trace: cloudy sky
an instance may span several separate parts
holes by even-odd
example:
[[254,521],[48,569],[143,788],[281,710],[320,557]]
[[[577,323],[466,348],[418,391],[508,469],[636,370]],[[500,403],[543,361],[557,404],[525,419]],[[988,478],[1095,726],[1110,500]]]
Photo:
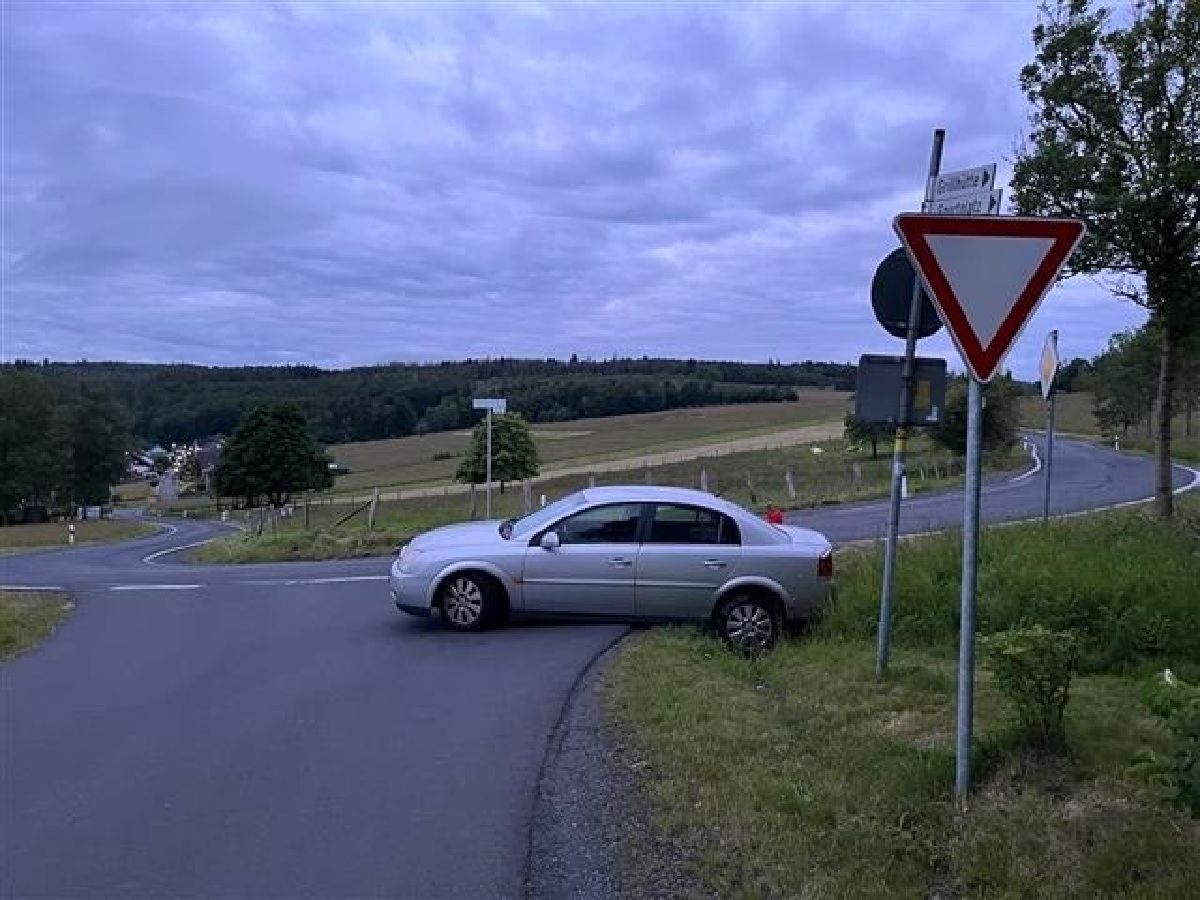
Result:
[[[658,355],[752,360],[855,359],[863,352],[899,352],[872,319],[868,289],[875,265],[897,245],[890,218],[919,204],[933,127],[947,128],[945,170],[999,161],[1002,185],[1026,114],[1016,75],[1029,56],[1034,0],[751,4],[612,2],[601,4],[234,3],[6,2],[2,8],[2,204],[0,357],[351,365],[478,356]],[[1063,356],[1093,355],[1113,331],[1141,322],[1142,314],[1089,281],[1072,281],[1052,292],[1008,361],[1018,375],[1033,378],[1045,331],[1059,327]],[[957,360],[944,335],[922,343],[921,352]]]

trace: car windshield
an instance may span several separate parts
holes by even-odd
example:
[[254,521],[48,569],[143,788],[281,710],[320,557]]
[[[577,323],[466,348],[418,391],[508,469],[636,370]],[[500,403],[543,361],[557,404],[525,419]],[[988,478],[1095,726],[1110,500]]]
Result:
[[584,501],[582,493],[578,492],[569,495],[523,516],[519,518],[507,520],[501,525],[501,534],[507,538],[515,534],[521,535],[533,533],[560,517],[582,505]]

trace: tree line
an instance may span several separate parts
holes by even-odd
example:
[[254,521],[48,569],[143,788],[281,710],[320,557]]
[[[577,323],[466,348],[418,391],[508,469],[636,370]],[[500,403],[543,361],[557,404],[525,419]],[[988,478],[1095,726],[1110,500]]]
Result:
[[108,503],[111,487],[123,477],[129,438],[127,413],[112,397],[88,384],[67,384],[15,369],[0,370],[0,524],[43,519],[50,510],[66,510]]
[[290,402],[301,411],[318,441],[328,444],[379,439],[470,427],[477,421],[471,402],[477,396],[501,396],[533,422],[550,422],[720,404],[793,400],[796,388],[809,387],[853,390],[855,375],[854,365],[808,361],[788,364],[656,359],[581,360],[574,356],[568,361],[507,359],[379,366],[327,371],[313,366],[239,367],[234,368],[101,362],[60,363],[20,361],[0,367],[4,370],[35,372],[64,390],[79,390],[84,386],[104,392],[127,410],[129,432],[142,444],[185,442],[231,433],[246,412],[263,403]]

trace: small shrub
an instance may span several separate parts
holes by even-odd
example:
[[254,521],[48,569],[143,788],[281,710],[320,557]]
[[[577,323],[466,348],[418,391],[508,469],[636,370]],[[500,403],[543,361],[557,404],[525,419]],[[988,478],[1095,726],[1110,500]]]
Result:
[[1059,745],[1063,742],[1063,718],[1069,695],[1070,683],[1078,662],[1079,642],[1074,632],[1051,630],[1039,625],[995,633],[981,639],[982,646],[1000,689],[1015,705],[1022,726],[1031,742],[1043,749]]
[[1200,686],[1188,684],[1173,677],[1168,670],[1146,693],[1146,702],[1151,711],[1165,722],[1170,736],[1170,742],[1166,752],[1160,753],[1150,750],[1141,751],[1135,763],[1135,770],[1162,789],[1171,802],[1196,814],[1200,814]]

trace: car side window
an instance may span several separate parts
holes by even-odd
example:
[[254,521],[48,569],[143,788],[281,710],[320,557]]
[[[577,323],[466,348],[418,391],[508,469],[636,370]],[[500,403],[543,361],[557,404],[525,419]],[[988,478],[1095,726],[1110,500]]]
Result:
[[650,530],[649,543],[665,544],[704,545],[723,544],[740,544],[740,536],[736,523],[724,514],[700,507],[671,504],[657,504]]
[[562,521],[552,529],[557,533],[562,544],[595,544],[636,543],[641,509],[641,504],[615,504],[585,510]]

